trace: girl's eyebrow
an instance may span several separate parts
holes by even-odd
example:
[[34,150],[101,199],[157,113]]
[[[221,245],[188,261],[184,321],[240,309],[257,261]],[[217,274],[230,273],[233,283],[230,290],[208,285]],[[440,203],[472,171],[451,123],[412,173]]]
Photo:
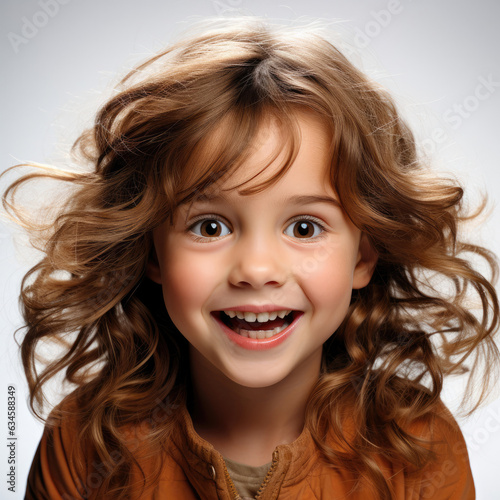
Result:
[[311,204],[316,203],[325,203],[332,204],[339,208],[342,208],[338,200],[332,197],[319,195],[295,195],[285,200],[286,202],[294,204],[303,205]]
[[[294,195],[282,200],[284,203],[294,205],[306,205],[318,203],[326,203],[332,205],[342,210],[342,208],[338,200],[332,197],[321,195]],[[197,203],[216,202],[228,202],[228,199],[221,191],[213,194],[207,193],[201,193],[189,203],[187,212],[185,218],[185,223],[187,222],[192,206]]]
[[[325,203],[332,204],[339,208],[340,208],[340,204],[338,200],[332,197],[320,195],[295,195],[284,199],[283,201],[287,203],[299,205],[304,205],[318,203]],[[227,197],[222,194],[223,193],[218,193],[213,195],[205,193],[201,193],[192,203],[200,202],[215,201],[227,201]]]

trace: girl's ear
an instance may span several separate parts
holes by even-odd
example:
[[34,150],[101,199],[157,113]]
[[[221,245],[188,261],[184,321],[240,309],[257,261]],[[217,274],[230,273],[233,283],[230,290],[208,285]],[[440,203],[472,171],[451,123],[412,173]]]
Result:
[[149,258],[146,269],[146,276],[154,282],[162,285],[161,273],[159,264],[156,251],[153,245]]
[[361,236],[359,246],[357,261],[354,271],[353,278],[353,289],[359,289],[367,286],[373,274],[378,258],[378,254],[365,233],[362,233]]

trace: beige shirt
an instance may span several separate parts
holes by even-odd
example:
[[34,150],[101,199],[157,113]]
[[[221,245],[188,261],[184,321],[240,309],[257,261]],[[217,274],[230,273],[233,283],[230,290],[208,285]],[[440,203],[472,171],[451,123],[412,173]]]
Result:
[[270,462],[261,466],[252,466],[239,463],[224,457],[226,467],[233,482],[238,492],[243,500],[253,500],[255,497],[272,463]]

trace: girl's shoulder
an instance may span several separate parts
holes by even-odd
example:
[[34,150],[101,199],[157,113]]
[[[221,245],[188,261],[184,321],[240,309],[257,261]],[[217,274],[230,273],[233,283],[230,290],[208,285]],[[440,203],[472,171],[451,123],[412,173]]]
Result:
[[[435,408],[425,415],[406,424],[400,424],[397,428],[400,436],[404,436],[413,443],[413,451],[417,446],[430,451],[430,459],[426,462],[411,466],[411,445],[406,451],[408,460],[404,463],[400,460],[391,460],[391,451],[398,451],[390,443],[379,453],[371,455],[386,479],[392,484],[397,498],[411,498],[418,492],[416,498],[450,499],[471,500],[475,498],[475,488],[465,439],[458,423],[450,411],[441,400]],[[343,422],[344,436],[346,440],[343,446],[338,446],[338,440],[332,433],[330,443],[335,451],[346,452],[356,437],[356,429],[352,419],[348,415]],[[320,465],[316,474],[329,477]]]
[[62,492],[66,493],[69,498],[83,498],[84,493],[81,489],[82,480],[90,474],[89,464],[80,457],[76,457],[78,443],[82,448],[86,445],[79,442],[79,433],[81,425],[81,419],[76,405],[72,399],[66,399],[53,409],[47,419],[42,436],[34,456],[28,476],[25,499],[29,500],[41,498],[59,498]]
[[439,499],[443,498],[468,500],[475,498],[475,488],[465,439],[459,425],[445,404],[440,402],[434,411],[428,415],[412,423],[408,428],[408,434],[421,440],[418,444],[432,451],[434,457],[413,474],[409,474],[406,481],[406,488],[420,491],[420,498],[428,498]]
[[[65,498],[81,499],[86,498],[95,498],[95,493],[108,477],[111,469],[124,463],[126,458],[123,448],[110,450],[107,457],[100,456],[91,440],[82,438],[82,429],[86,426],[87,420],[75,398],[70,395],[54,408],[47,418],[43,433],[34,457],[28,477],[25,500],[37,500],[41,498],[60,498],[63,493]],[[137,483],[138,487],[142,484],[142,474],[149,475],[154,472],[156,462],[152,458],[149,442],[151,426],[149,422],[143,424],[123,426],[118,429],[127,453],[129,453],[136,459],[141,468],[132,467],[128,474],[128,480],[131,485]],[[181,480],[178,470],[165,462],[165,469],[161,479]]]
[[415,420],[408,426],[407,433],[421,439],[423,444],[427,446],[439,456],[443,456],[449,455],[450,458],[454,457],[461,463],[469,463],[467,448],[465,440],[459,425],[450,411],[441,400],[433,411],[420,419]]

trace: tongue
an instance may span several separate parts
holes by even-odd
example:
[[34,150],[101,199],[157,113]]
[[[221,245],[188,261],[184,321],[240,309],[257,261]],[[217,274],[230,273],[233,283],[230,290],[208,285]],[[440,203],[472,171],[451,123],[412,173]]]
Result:
[[244,320],[236,318],[227,319],[231,327],[234,331],[238,328],[246,330],[272,330],[275,328],[283,326],[286,322],[285,323],[285,319],[277,318],[274,320],[270,320],[266,322],[248,322]]

